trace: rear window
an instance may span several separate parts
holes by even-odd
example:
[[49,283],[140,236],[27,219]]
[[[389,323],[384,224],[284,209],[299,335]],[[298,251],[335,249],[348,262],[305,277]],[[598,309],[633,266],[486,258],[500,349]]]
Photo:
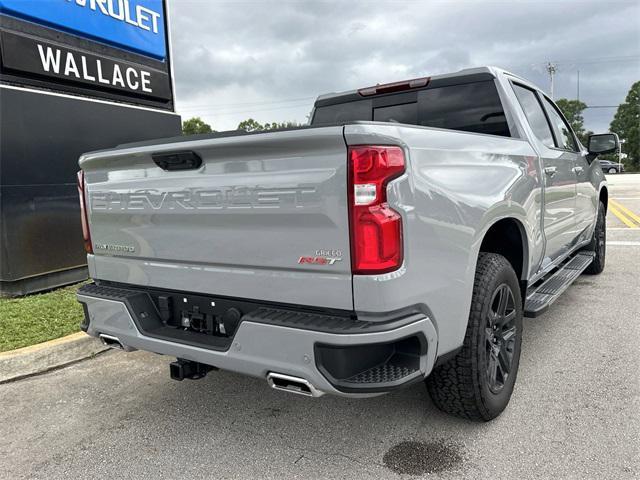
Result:
[[352,121],[371,121],[392,122],[503,136],[511,136],[502,105],[493,81],[480,81],[471,83],[430,88],[410,93],[415,97],[413,102],[400,101],[407,98],[409,92],[397,94],[398,104],[389,101],[395,96],[382,96],[333,105],[317,107],[311,124],[340,124]]
[[319,124],[341,124],[354,121],[372,120],[372,107],[371,100],[363,100],[327,106],[317,108],[312,121],[312,125]]
[[373,111],[373,120],[375,121],[400,123],[409,124],[418,124],[418,103],[416,102],[411,103],[374,108]]

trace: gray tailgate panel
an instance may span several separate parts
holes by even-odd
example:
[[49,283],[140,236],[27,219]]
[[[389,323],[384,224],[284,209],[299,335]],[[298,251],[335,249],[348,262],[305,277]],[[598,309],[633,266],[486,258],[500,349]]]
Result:
[[[347,153],[341,126],[298,130],[147,146],[86,154],[80,162],[86,176],[89,199],[90,227],[95,256],[90,259],[96,278],[119,282],[261,300],[345,309],[353,309],[351,282],[347,201]],[[152,161],[151,153],[191,150],[202,156],[203,166],[197,170],[165,172]],[[298,264],[300,256],[316,256],[317,249],[339,251],[341,260],[331,264]]]

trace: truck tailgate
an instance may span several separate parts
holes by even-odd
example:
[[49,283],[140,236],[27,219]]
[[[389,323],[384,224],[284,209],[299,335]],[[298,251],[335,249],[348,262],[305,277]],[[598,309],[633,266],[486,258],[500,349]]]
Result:
[[[347,198],[347,153],[342,127],[325,127],[131,147],[85,154],[79,162],[85,174],[90,231],[94,254],[89,256],[89,265],[96,279],[184,291],[260,300],[349,310],[353,308],[349,246],[349,228]],[[154,156],[173,152],[195,152],[203,161],[197,169],[168,171],[154,163]]]

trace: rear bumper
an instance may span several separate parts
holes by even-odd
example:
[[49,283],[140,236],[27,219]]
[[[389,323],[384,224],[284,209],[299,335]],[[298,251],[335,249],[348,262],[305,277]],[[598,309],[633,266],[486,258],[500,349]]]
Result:
[[[116,338],[127,351],[142,350],[177,357],[260,378],[267,379],[269,372],[305,379],[319,392],[347,396],[371,396],[390,391],[422,379],[432,371],[437,347],[437,334],[432,322],[424,314],[415,313],[405,317],[400,321],[385,322],[389,330],[376,325],[371,329],[359,327],[356,334],[353,328],[323,329],[308,329],[302,323],[291,326],[263,322],[254,314],[241,322],[226,349],[214,349],[165,339],[143,332],[131,311],[131,304],[116,297],[111,298],[91,293],[91,288],[78,292],[78,299],[84,306],[86,318],[84,325],[88,334],[97,337],[104,335]],[[359,361],[363,366],[358,369]],[[380,358],[386,359],[382,364]]]

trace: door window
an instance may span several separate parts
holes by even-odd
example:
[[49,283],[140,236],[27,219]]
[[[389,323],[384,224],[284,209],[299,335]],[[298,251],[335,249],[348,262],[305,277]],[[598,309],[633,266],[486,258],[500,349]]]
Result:
[[550,120],[554,128],[556,139],[556,147],[573,151],[578,151],[571,129],[567,123],[562,117],[558,111],[556,106],[547,98],[543,97],[547,112],[549,115]]
[[553,135],[545,114],[535,92],[529,89],[513,83],[514,91],[532,129],[535,135],[542,143],[548,147],[555,147]]

